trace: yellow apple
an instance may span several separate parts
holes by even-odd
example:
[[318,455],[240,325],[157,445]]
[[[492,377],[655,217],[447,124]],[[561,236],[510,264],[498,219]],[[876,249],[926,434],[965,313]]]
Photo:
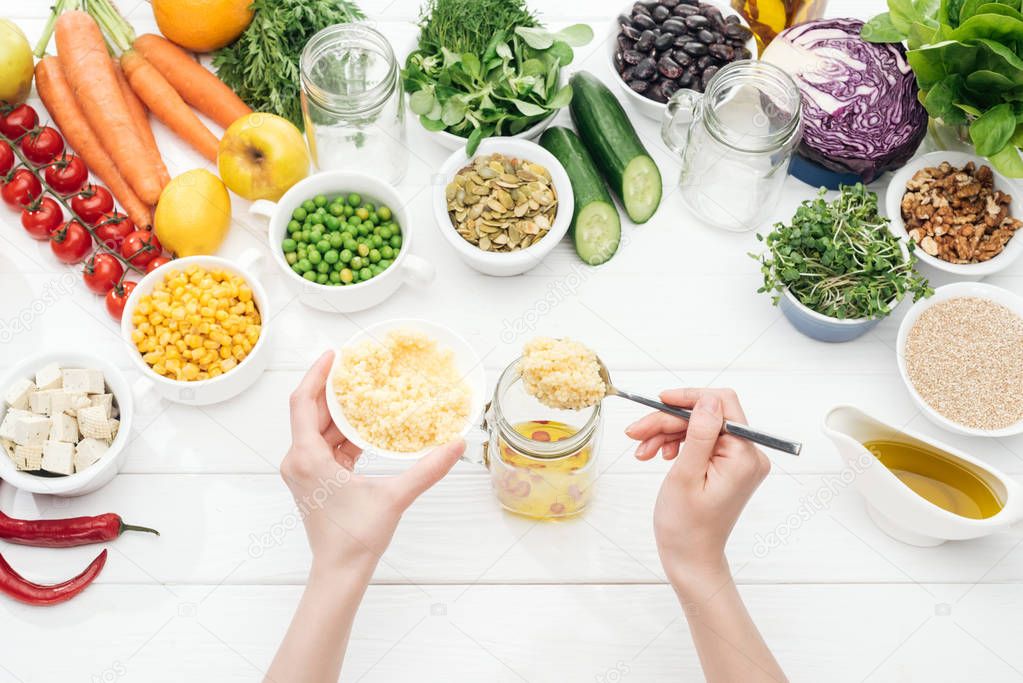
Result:
[[226,131],[220,143],[218,155],[218,167],[221,178],[228,188],[243,198],[251,200],[262,199],[276,201],[293,185],[307,176],[310,162],[305,142],[301,132],[290,122],[279,116],[263,113],[252,113],[235,121]]
[[21,29],[11,21],[0,18],[0,100],[14,104],[23,102],[31,89],[34,61],[31,47]]

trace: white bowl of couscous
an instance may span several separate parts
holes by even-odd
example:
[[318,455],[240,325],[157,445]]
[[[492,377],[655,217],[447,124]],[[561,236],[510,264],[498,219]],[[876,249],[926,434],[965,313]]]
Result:
[[417,459],[441,444],[464,437],[480,425],[486,401],[486,379],[483,365],[472,346],[462,337],[446,327],[425,320],[397,319],[371,326],[351,337],[336,354],[325,389],[327,406],[333,421],[344,435],[365,451],[390,458],[408,460]]
[[269,300],[260,282],[244,269],[230,260],[211,256],[192,256],[173,260],[143,277],[129,296],[121,322],[122,336],[128,346],[132,362],[152,384],[158,394],[169,401],[193,405],[208,405],[232,398],[251,386],[263,372],[269,359],[266,322],[269,318]]

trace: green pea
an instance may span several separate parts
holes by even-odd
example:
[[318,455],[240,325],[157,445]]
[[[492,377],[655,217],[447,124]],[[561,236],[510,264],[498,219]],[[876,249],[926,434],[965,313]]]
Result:
[[342,247],[343,243],[343,238],[340,233],[331,233],[327,238],[331,248],[334,249],[338,249]]
[[307,200],[302,203],[301,207],[308,213],[314,212],[317,208],[315,204],[312,200]]
[[334,271],[329,274],[329,279],[331,283],[335,284],[339,284],[341,281],[341,277],[340,272]]
[[391,237],[389,241],[390,246],[395,249],[399,249],[402,244],[402,239],[401,235],[396,235]]
[[340,277],[342,282],[346,284],[351,283],[354,277],[351,270],[346,268],[340,272]]
[[282,248],[285,253],[290,253],[295,251],[297,247],[295,240],[290,238],[285,238],[282,242]]
[[298,253],[292,252],[285,254],[285,259],[288,264],[292,266],[296,264],[299,258]]
[[311,262],[307,259],[302,258],[298,261],[296,265],[298,271],[303,273],[310,270],[312,267]]
[[388,221],[392,218],[392,213],[390,209],[386,206],[382,206],[377,209],[377,213],[382,221]]
[[352,193],[348,195],[347,200],[350,207],[356,207],[360,205],[362,201],[360,195],[356,193]]
[[333,230],[338,230],[340,227],[340,222],[335,216],[331,215],[327,215],[324,220],[324,223],[328,229]]
[[330,272],[331,268],[330,264],[324,261],[320,262],[322,263],[317,264],[316,271],[321,274],[325,274]]
[[338,262],[339,258],[339,253],[335,250],[331,249],[326,252],[323,257],[324,261],[329,264],[333,264]]
[[310,218],[310,222],[314,225],[322,225],[324,221],[324,216],[317,214],[313,214]]
[[293,212],[292,216],[294,220],[299,221],[304,221],[307,217],[307,211],[301,206],[296,208]]
[[370,251],[370,247],[365,244],[359,244],[357,249],[359,256],[364,257],[368,255]]
[[331,215],[338,217],[344,215],[344,206],[336,202],[331,204],[328,210]]
[[354,211],[353,207],[350,205],[345,205],[344,210],[345,215],[349,217],[353,215]]
[[331,247],[329,241],[326,239],[321,239],[317,241],[316,246],[317,250],[321,252],[321,254],[327,252]]
[[384,243],[383,238],[379,235],[372,235],[370,238],[370,242],[373,247],[378,248],[382,247]]
[[318,251],[314,250],[310,250],[307,256],[309,263],[315,265],[321,262],[322,256]]
[[302,225],[296,220],[291,220],[287,225],[287,232],[290,234],[295,232],[301,229]]
[[328,203],[327,197],[321,194],[316,196],[313,200],[314,204],[318,207],[325,207]]
[[304,278],[310,281],[315,282],[318,276],[318,274],[314,271],[310,270],[303,273]]
[[392,260],[388,259],[382,259],[379,263],[382,269],[386,269],[392,265]]
[[366,224],[360,224],[358,227],[358,235],[364,237],[369,235],[371,231],[370,225]]
[[394,255],[394,249],[389,245],[385,245],[380,248],[380,253],[383,259],[392,259]]
[[345,249],[340,252],[339,257],[340,261],[345,264],[349,263],[352,259],[353,255],[352,251],[348,249]]
[[363,258],[360,256],[353,256],[350,262],[350,266],[352,269],[357,271],[363,267]]
[[353,252],[357,250],[358,244],[356,240],[349,237],[343,241],[343,245],[344,249],[348,250]]
[[382,257],[380,251],[376,249],[369,250],[369,259],[371,263],[378,263]]
[[371,279],[373,276],[371,269],[367,267],[365,267],[360,270],[360,278],[365,281]]
[[355,215],[350,217],[347,221],[349,225],[355,226],[359,226],[362,222],[362,217]]
[[365,207],[361,207],[355,210],[355,214],[360,220],[364,221],[368,220],[370,213]]
[[381,238],[385,240],[390,239],[393,233],[388,225],[383,225],[385,226],[380,227],[378,233],[377,233]]

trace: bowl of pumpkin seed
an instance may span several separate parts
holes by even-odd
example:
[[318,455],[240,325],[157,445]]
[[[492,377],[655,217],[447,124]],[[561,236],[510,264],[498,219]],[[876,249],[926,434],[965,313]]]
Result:
[[469,266],[487,275],[508,276],[521,274],[538,265],[556,246],[568,231],[574,210],[574,199],[568,174],[556,158],[537,144],[524,140],[496,137],[483,140],[474,155],[468,156],[463,148],[453,153],[441,167],[434,191],[434,208],[437,222],[443,236]]

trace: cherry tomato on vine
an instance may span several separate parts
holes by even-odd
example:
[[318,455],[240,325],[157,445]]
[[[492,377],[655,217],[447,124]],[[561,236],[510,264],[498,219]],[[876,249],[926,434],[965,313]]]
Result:
[[39,122],[38,116],[34,109],[28,105],[22,104],[10,110],[0,118],[0,133],[12,140],[16,139],[26,132],[36,128]]
[[120,280],[124,272],[122,264],[115,256],[106,252],[100,252],[91,257],[86,263],[83,272],[83,279],[87,287],[93,292],[99,295],[104,295],[114,287]]
[[171,259],[161,256],[154,259],[147,264],[145,271],[147,274],[152,272],[161,266],[170,263]]
[[71,199],[71,208],[81,220],[91,227],[95,225],[103,215],[115,209],[112,196],[106,188],[90,183]]
[[121,255],[132,264],[139,267],[144,267],[161,254],[162,246],[154,233],[149,230],[137,230],[125,238],[121,248]]
[[119,251],[126,237],[136,230],[134,223],[124,214],[117,211],[113,211],[103,214],[93,227],[98,240],[110,249]]
[[42,197],[31,203],[22,210],[21,223],[30,236],[38,240],[48,239],[53,231],[60,227],[63,220],[63,212],[59,204],[53,199],[49,197]]
[[123,281],[115,286],[106,293],[105,301],[106,307],[110,315],[116,320],[120,320],[123,314],[125,305],[127,300],[137,283],[132,281]]
[[20,144],[22,151],[27,159],[38,165],[48,164],[58,157],[64,150],[64,140],[55,128],[45,126],[39,129],[32,131],[21,139]]
[[93,245],[92,234],[76,220],[70,220],[51,234],[50,239],[51,249],[57,258],[64,263],[71,264],[78,263],[87,256]]
[[10,171],[14,164],[16,159],[13,151],[9,144],[5,141],[0,140],[0,176],[4,176]]
[[63,195],[75,193],[79,191],[88,179],[88,170],[84,162],[78,156],[65,154],[51,165],[47,166],[44,174],[47,184],[56,192]]
[[29,170],[23,168],[15,171],[0,191],[0,195],[6,203],[15,208],[21,208],[29,204],[41,195],[42,189],[39,179]]

